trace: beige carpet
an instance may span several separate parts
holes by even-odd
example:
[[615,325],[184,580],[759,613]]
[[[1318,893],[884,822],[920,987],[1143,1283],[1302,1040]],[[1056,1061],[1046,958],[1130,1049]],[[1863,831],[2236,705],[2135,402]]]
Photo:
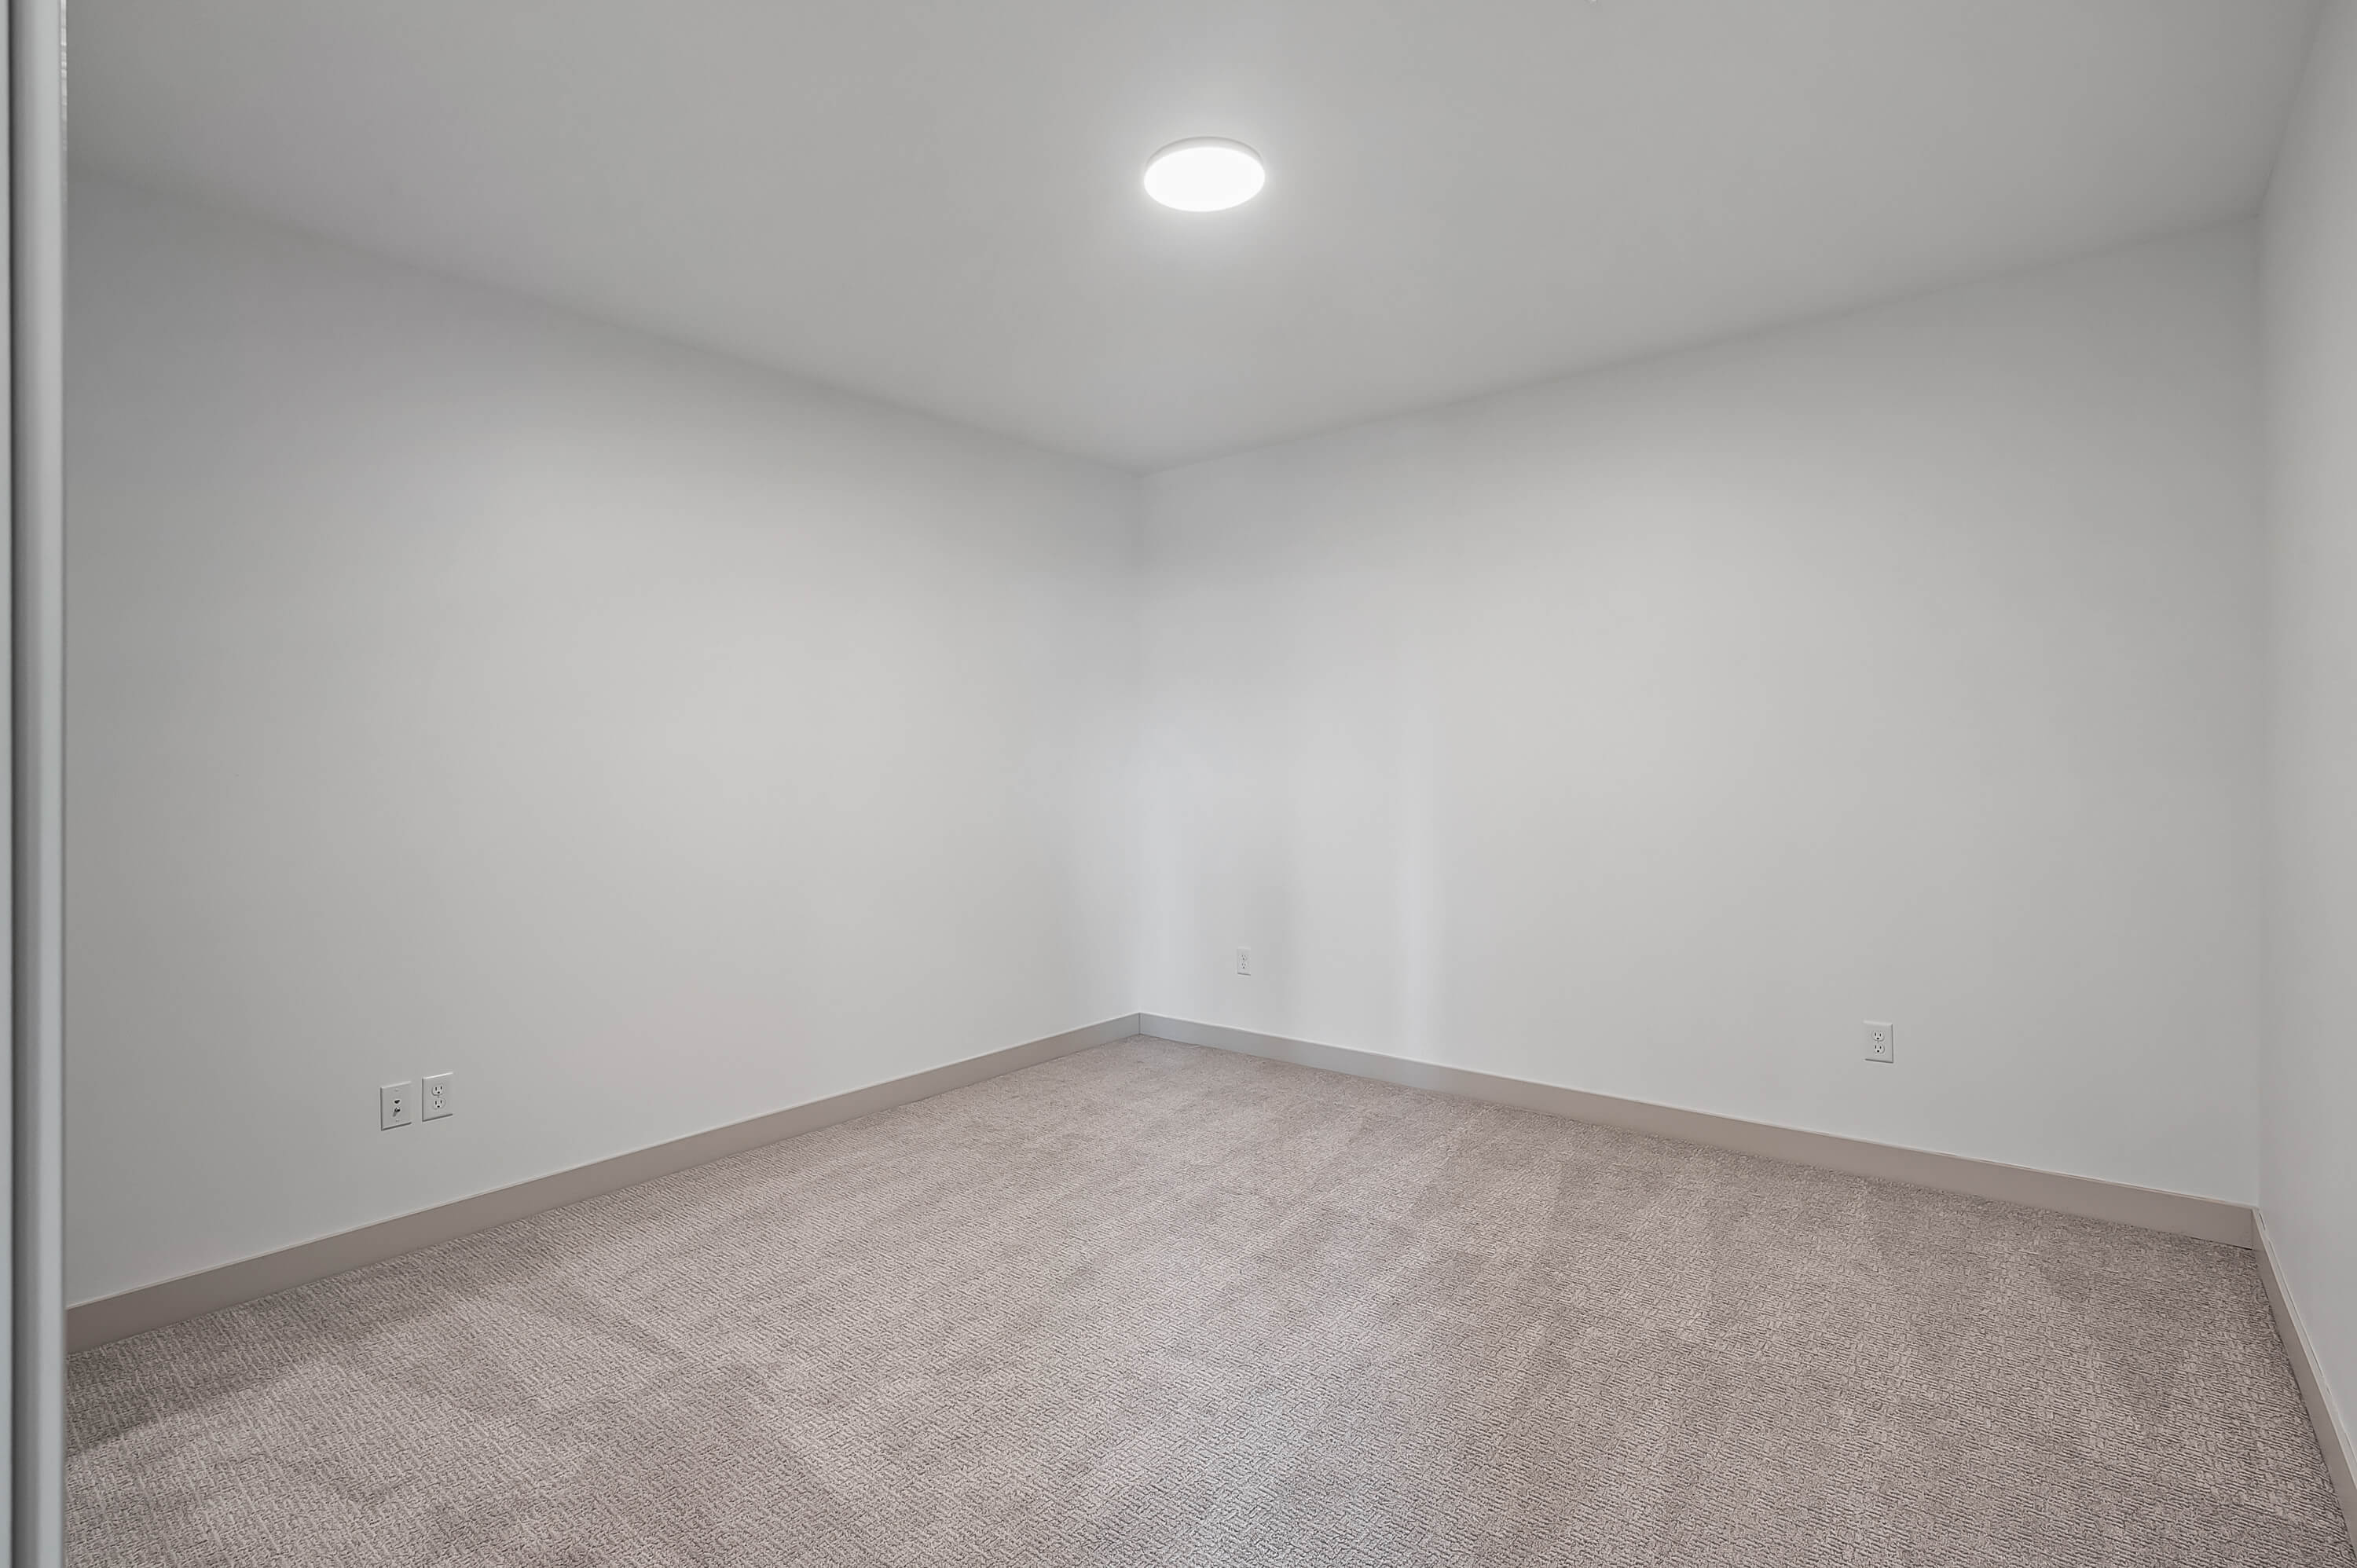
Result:
[[70,1524],[77,1564],[1286,1564],[2338,1563],[2352,1561],[2249,1255],[2229,1248],[1803,1169],[1191,1047],[1143,1039],[1096,1050],[79,1357],[71,1367]]

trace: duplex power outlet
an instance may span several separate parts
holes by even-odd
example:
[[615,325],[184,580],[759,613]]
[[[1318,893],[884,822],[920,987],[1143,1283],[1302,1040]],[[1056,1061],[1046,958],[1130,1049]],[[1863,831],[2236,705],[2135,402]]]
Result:
[[423,1077],[420,1086],[420,1120],[434,1120],[450,1116],[455,1109],[455,1092],[452,1073],[447,1072]]
[[415,1080],[405,1080],[401,1082],[382,1085],[380,1090],[381,1130],[388,1130],[411,1124],[415,1119],[417,1096]]
[[1252,975],[1251,958],[1251,950],[1248,947],[1239,946],[1236,950],[1236,974],[1243,976]]
[[1866,1038],[1865,1059],[1871,1062],[1895,1063],[1895,1026],[1888,1022],[1867,1021],[1864,1025]]

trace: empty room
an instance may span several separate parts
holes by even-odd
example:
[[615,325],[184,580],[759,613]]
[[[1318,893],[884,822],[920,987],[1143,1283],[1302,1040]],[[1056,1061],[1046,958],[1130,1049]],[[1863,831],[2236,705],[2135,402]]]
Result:
[[68,16],[12,9],[15,811],[11,1552],[18,1564],[1369,1568],[1623,1564],[2292,1564],[2350,1567],[2357,1385],[2357,0],[76,0]]

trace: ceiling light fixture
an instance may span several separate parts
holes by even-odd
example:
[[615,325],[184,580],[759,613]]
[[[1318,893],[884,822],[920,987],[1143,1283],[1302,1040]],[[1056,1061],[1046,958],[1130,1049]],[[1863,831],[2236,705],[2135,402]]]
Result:
[[1265,182],[1265,171],[1256,152],[1241,143],[1223,138],[1205,137],[1177,142],[1158,151],[1147,165],[1144,178],[1145,188],[1157,202],[1181,210],[1194,212],[1217,211],[1236,206],[1256,196]]

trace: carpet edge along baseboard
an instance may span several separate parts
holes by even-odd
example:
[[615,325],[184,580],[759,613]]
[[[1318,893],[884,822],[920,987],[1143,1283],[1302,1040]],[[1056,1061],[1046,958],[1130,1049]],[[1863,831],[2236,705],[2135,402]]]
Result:
[[2357,1544],[2357,1453],[2327,1386],[2297,1303],[2283,1274],[2263,1213],[2258,1219],[2255,1256],[2272,1314],[2335,1491],[2352,1544]]
[[69,1307],[68,1348],[84,1349],[245,1302],[814,1130],[909,1103],[1138,1034],[1355,1076],[1779,1160],[2173,1233],[2253,1250],[2280,1337],[2352,1533],[2357,1538],[2357,1481],[2352,1481],[2352,1451],[2322,1386],[2314,1355],[2256,1209],[2232,1202],[1813,1132],[1534,1082],[1455,1067],[1143,1013],[1128,1015],[405,1215]]
[[333,1275],[831,1125],[898,1107],[1137,1034],[1140,1015],[1132,1014],[738,1122],[374,1223],[69,1306],[67,1313],[67,1349],[75,1352],[272,1294]]
[[1144,1014],[1144,1032],[1176,1041],[1238,1052],[1782,1161],[2128,1225],[2250,1249],[2257,1242],[2254,1213],[2249,1205],[1826,1133],[1520,1079],[1468,1069]]
[[1773,1158],[2118,1222],[2249,1248],[2257,1242],[2252,1209],[2233,1203],[1792,1129],[1405,1058],[1141,1013],[1125,1015],[371,1224],[68,1307],[68,1348],[82,1349],[235,1305],[832,1124],[902,1105],[1139,1033]]

